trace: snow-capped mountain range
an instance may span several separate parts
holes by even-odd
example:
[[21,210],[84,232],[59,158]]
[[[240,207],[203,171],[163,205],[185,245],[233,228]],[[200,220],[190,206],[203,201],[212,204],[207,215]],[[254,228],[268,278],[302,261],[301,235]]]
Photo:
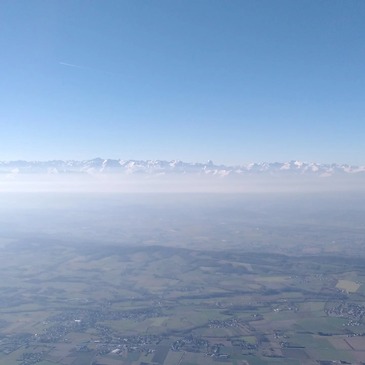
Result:
[[95,158],[95,159],[80,161],[75,160],[29,161],[18,161],[0,162],[0,173],[13,174],[37,173],[56,174],[76,173],[89,174],[94,174],[117,173],[130,175],[139,174],[157,175],[166,174],[179,174],[212,175],[222,176],[259,175],[265,174],[272,175],[313,175],[324,176],[355,174],[365,175],[365,166],[353,166],[345,164],[323,164],[294,161],[286,162],[260,163],[253,163],[237,166],[216,165],[211,161],[204,163],[189,163],[177,160],[168,161],[160,160],[124,160]]

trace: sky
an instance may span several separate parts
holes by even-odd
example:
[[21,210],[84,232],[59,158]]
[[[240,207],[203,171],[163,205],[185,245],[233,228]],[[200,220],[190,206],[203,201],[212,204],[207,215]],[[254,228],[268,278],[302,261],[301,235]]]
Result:
[[0,5],[0,160],[33,160],[110,158],[133,159],[159,159],[223,163],[232,165],[250,162],[299,160],[311,162],[365,165],[365,1],[339,0],[124,0],[93,1],[69,0],[1,0]]

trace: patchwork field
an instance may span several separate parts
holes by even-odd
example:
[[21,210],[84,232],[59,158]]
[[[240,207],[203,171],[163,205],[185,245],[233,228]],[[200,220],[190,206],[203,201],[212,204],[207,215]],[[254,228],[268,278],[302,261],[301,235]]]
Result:
[[[200,250],[153,246],[127,247],[119,248],[115,246],[104,247],[40,246],[23,246],[14,257],[14,244],[2,248],[0,272],[5,279],[1,283],[1,326],[0,355],[2,364],[85,365],[133,365],[162,364],[166,365],[217,364],[307,364],[319,361],[340,361],[352,363],[364,360],[365,333],[363,295],[357,290],[363,283],[364,271],[350,272],[350,259],[326,261],[322,256],[298,257],[275,254]],[[18,262],[25,266],[25,272],[18,269]]]
[[19,196],[0,199],[1,220],[0,257],[0,365],[224,365],[328,365],[365,363],[365,258],[363,254],[365,203],[358,204],[358,197],[349,199],[347,214],[343,213],[344,203],[333,204],[335,197],[316,196],[310,201],[307,196],[214,196],[209,195],[149,196],[67,196],[54,202],[46,196],[22,196],[21,208],[17,208]]

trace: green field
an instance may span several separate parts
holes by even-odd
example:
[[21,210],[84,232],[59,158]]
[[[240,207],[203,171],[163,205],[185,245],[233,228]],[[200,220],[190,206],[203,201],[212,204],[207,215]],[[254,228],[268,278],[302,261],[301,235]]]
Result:
[[1,319],[1,331],[0,354],[2,363],[83,365],[98,364],[126,364],[130,365],[151,364],[247,364],[305,364],[309,359],[327,361],[333,357],[350,362],[361,355],[358,344],[347,345],[343,338],[350,333],[356,334],[363,328],[361,292],[354,293],[365,276],[352,271],[346,274],[347,263],[340,260],[327,264],[320,255],[310,259],[271,254],[204,251],[158,247],[125,247],[120,254],[111,247],[110,251],[96,247],[85,252],[69,246],[63,246],[61,255],[53,255],[57,247],[23,249],[19,260],[23,263],[32,261],[35,265],[27,267],[27,278],[14,264],[15,260],[10,254],[11,248],[3,248],[1,272],[11,276],[11,280],[1,282],[2,303],[9,303],[0,307]]
[[[311,365],[326,361],[338,360],[352,364],[365,362],[365,258],[362,252],[365,234],[362,220],[354,210],[348,219],[334,209],[330,199],[326,213],[339,215],[335,225],[327,214],[316,215],[318,201],[306,202],[305,196],[300,204],[307,207],[303,211],[297,208],[298,198],[247,197],[238,205],[234,197],[221,197],[221,202],[212,203],[211,196],[204,195],[197,204],[195,196],[176,196],[173,204],[158,197],[143,197],[147,202],[130,197],[88,197],[82,204],[65,201],[72,209],[58,216],[59,206],[42,216],[43,222],[32,220],[33,209],[13,213],[23,230],[16,239],[11,239],[14,226],[0,223],[7,234],[0,241],[0,363],[6,365],[214,365],[221,364],[244,365]],[[47,219],[47,214],[55,214],[59,225],[64,224],[63,232],[58,231],[58,226]],[[96,208],[92,199],[97,199],[103,210]],[[91,209],[87,221],[82,216]],[[277,208],[281,211],[280,216],[275,214]]]

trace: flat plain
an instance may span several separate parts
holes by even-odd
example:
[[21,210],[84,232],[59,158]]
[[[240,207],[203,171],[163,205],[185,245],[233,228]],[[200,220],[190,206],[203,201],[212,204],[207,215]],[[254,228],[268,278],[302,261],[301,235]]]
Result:
[[355,209],[350,196],[348,208],[341,201],[334,205],[332,197],[308,200],[306,196],[301,200],[296,196],[273,197],[199,196],[184,195],[175,197],[148,196],[142,197],[128,196],[68,197],[55,201],[53,197],[26,196],[20,209],[16,204],[18,197],[7,197],[7,215],[2,213],[2,228],[0,266],[0,364],[41,365],[155,365],[232,364],[236,365],[275,364],[365,364],[365,257],[360,249],[364,247],[365,230],[362,224],[364,213],[361,200]]

